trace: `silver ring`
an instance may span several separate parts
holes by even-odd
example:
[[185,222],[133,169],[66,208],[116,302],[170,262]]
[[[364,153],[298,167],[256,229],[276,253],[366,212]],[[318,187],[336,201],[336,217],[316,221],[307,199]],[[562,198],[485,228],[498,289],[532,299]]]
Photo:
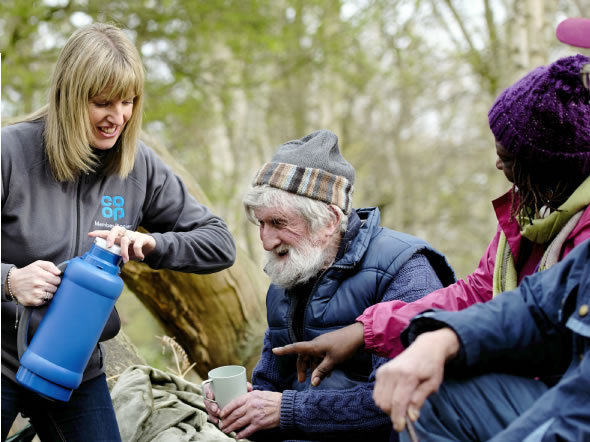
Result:
[[46,290],[46,293],[44,297],[44,303],[48,303],[50,299],[49,296],[48,292]]

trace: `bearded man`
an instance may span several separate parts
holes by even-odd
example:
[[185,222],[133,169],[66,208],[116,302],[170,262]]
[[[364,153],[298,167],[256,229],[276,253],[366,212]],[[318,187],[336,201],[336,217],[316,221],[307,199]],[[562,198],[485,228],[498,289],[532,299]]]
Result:
[[359,351],[355,357],[338,367],[317,388],[297,375],[296,356],[275,356],[271,348],[315,337],[350,324],[368,307],[376,303],[396,299],[410,302],[454,281],[454,274],[443,256],[423,240],[379,226],[380,216],[378,208],[351,209],[355,170],[340,154],[337,135],[325,130],[321,130],[281,145],[269,163],[262,165],[243,201],[249,219],[259,226],[261,241],[266,254],[265,272],[272,278],[266,299],[268,324],[261,357],[253,373],[251,391],[235,399],[221,410],[213,403],[206,402],[211,420],[225,432],[237,431],[237,437],[258,440],[368,440],[372,441],[389,440],[392,428],[390,418],[376,406],[372,398],[376,369],[388,360]]

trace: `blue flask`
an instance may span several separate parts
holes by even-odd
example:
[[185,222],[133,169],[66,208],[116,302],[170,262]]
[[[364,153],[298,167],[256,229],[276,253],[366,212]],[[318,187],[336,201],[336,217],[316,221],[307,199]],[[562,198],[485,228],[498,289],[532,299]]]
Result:
[[[119,275],[121,258],[119,246],[106,247],[106,240],[97,237],[91,248],[86,254],[68,261],[59,286],[30,344],[22,354],[16,378],[20,384],[48,398],[68,402],[72,393],[81,383],[84,371],[97,343],[116,301],[122,292],[123,282]],[[19,346],[26,345],[26,330],[28,326],[28,318],[23,317],[22,324],[24,332],[19,329]]]

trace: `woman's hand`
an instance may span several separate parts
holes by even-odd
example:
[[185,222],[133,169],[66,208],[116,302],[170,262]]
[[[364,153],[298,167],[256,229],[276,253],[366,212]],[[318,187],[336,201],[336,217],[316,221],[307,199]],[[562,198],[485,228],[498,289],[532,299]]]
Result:
[[279,356],[291,354],[298,354],[296,366],[297,364],[298,379],[300,383],[305,381],[308,367],[313,370],[311,377],[311,384],[315,386],[319,385],[322,380],[331,373],[335,366],[345,361],[350,358],[360,349],[364,347],[364,325],[359,322],[355,323],[335,331],[323,334],[310,341],[299,342],[280,347],[276,347],[272,349],[273,353]]
[[[20,268],[13,267],[9,276],[11,292],[21,305],[35,307],[44,305],[52,299],[61,281],[60,276],[61,272],[53,262],[38,260],[24,267]],[[5,284],[6,294],[9,286]]]
[[119,245],[121,249],[121,254],[124,264],[130,260],[142,260],[154,250],[156,246],[156,241],[151,235],[129,230],[122,226],[114,226],[110,231],[106,230],[96,230],[89,233],[89,237],[99,237],[107,240],[107,248],[115,244]]

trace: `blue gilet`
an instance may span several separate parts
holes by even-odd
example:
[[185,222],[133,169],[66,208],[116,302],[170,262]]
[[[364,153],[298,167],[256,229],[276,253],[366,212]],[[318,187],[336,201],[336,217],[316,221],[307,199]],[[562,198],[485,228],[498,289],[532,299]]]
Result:
[[[380,302],[398,271],[414,254],[420,253],[426,256],[444,286],[454,283],[455,276],[445,257],[426,242],[416,237],[379,226],[380,214],[377,208],[356,209],[363,224],[343,256],[322,273],[314,284],[305,308],[303,330],[305,340],[310,340],[321,334],[350,325],[368,307]],[[266,299],[270,341],[273,347],[282,346],[296,341],[292,320],[296,303],[288,291],[271,284]],[[337,390],[352,388],[361,382],[367,382],[372,369],[371,356],[360,350],[356,356],[334,370],[316,389]],[[309,375],[304,383],[298,383],[295,369],[296,355],[278,357],[278,369],[282,379],[291,379],[292,389],[300,391],[309,388]]]

